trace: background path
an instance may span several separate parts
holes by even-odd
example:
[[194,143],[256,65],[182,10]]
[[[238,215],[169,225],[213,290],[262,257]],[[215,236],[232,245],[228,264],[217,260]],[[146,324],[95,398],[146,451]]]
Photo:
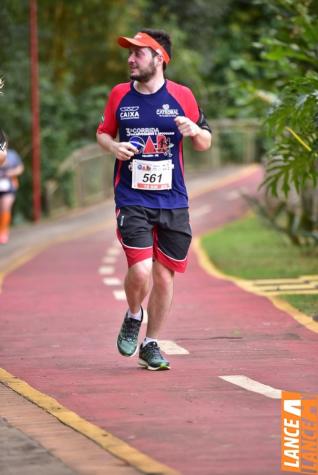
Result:
[[[57,234],[54,224],[46,235],[47,243],[58,238],[60,242],[49,245],[41,252],[5,276],[0,302],[1,324],[1,367],[88,421],[116,436],[142,453],[185,475],[277,475],[280,465],[280,389],[317,393],[318,335],[303,327],[289,315],[279,310],[267,299],[244,291],[231,282],[210,276],[203,270],[192,248],[188,272],[176,277],[173,309],[162,334],[163,346],[169,354],[173,370],[166,372],[149,372],[137,367],[137,358],[122,358],[116,351],[116,337],[126,308],[123,292],[123,282],[126,266],[122,253],[115,239],[114,222],[110,222],[112,205],[105,205],[105,212],[101,223],[100,207],[95,208],[88,219],[82,216],[81,226],[75,219],[66,232],[64,223],[59,222],[61,233]],[[190,186],[192,227],[195,235],[222,225],[242,215],[248,209],[242,193],[255,193],[261,178],[260,168],[256,167],[223,174],[213,181],[206,179],[192,181]],[[15,248],[9,261],[2,260],[5,271],[21,258]],[[32,243],[26,251],[32,255]],[[240,386],[243,380],[247,385],[245,389]],[[244,376],[232,379],[227,376]]]

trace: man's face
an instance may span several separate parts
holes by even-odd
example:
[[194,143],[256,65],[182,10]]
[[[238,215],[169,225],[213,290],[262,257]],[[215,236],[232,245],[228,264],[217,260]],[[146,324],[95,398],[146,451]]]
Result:
[[139,81],[140,82],[148,82],[155,75],[156,71],[156,63],[155,58],[152,53],[150,49],[146,47],[131,47],[129,50],[128,64],[130,72],[130,79]]

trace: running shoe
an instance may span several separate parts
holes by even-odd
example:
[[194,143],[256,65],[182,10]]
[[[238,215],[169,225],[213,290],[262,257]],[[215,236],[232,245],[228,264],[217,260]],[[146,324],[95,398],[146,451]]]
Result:
[[149,370],[170,370],[170,363],[162,356],[160,352],[160,348],[156,342],[151,342],[144,346],[141,343],[139,353],[139,360],[138,364],[144,367]]
[[128,311],[126,314],[119,333],[117,339],[117,346],[119,353],[125,356],[130,357],[134,356],[137,352],[138,346],[138,336],[140,328],[143,318],[143,309],[141,309],[142,313],[142,316],[140,321],[136,319],[130,318],[128,316]]

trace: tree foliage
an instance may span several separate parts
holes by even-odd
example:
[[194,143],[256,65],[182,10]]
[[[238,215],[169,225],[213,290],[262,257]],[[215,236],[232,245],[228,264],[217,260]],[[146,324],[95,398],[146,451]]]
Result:
[[[127,80],[127,51],[117,47],[116,37],[122,34],[133,35],[142,27],[164,28],[171,34],[173,42],[173,60],[167,70],[168,77],[191,87],[208,117],[247,117],[264,115],[269,106],[254,98],[269,92],[279,99],[277,106],[272,108],[267,122],[271,137],[275,137],[273,156],[279,154],[287,183],[296,176],[300,187],[309,176],[314,177],[315,145],[315,123],[311,115],[315,109],[315,96],[312,88],[316,86],[318,30],[317,25],[317,2],[285,0],[175,0],[85,0],[70,2],[63,0],[40,0],[38,4],[38,15],[40,75],[42,177],[42,182],[55,177],[61,163],[72,149],[94,140],[96,128],[109,90],[114,84]],[[5,93],[0,97],[1,125],[8,133],[11,144],[24,158],[26,168],[19,197],[18,207],[27,217],[31,213],[31,135],[29,67],[29,0],[2,0],[0,23],[0,76],[5,82]],[[292,129],[312,149],[309,153],[286,127]],[[275,182],[270,182],[271,188],[275,189]]]
[[269,3],[275,15],[270,35],[260,38],[259,44],[262,49],[262,57],[265,65],[271,72],[272,78],[271,91],[275,93],[276,97],[265,121],[266,129],[274,144],[269,153],[268,168],[268,176],[265,183],[270,191],[275,195],[281,188],[287,196],[291,186],[295,187],[298,193],[305,188],[309,180],[316,187],[317,181],[318,136],[317,132],[318,118],[318,60],[317,55],[318,33],[318,20],[313,3],[308,0],[297,2],[287,0],[271,1]]
[[267,167],[268,176],[264,183],[276,197],[278,189],[282,189],[287,197],[292,183],[299,194],[305,187],[309,180],[317,187],[318,165],[318,136],[317,132],[318,122],[318,73],[310,72],[303,78],[296,78],[288,82],[281,94],[277,105],[273,107],[266,121],[266,127],[269,133],[274,139],[274,145],[270,152]]

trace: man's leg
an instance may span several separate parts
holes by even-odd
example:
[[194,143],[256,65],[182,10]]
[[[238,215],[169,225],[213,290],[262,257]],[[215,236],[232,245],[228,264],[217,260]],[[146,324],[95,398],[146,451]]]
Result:
[[174,272],[184,272],[186,268],[188,251],[191,240],[191,229],[189,223],[189,215],[187,207],[186,209],[166,210],[160,210],[159,220],[154,235],[154,254],[155,262],[153,266],[153,285],[149,299],[148,308],[148,323],[146,337],[140,347],[139,356],[139,364],[150,370],[163,370],[170,369],[170,364],[161,354],[157,339],[161,328],[169,312],[171,306],[173,295],[173,288]]
[[138,345],[138,336],[143,316],[143,311],[141,305],[149,290],[152,266],[153,246],[153,237],[152,233],[153,225],[149,222],[147,213],[145,209],[139,206],[132,206],[130,207],[124,207],[117,211],[117,234],[125,252],[128,264],[128,271],[126,276],[124,285],[128,306],[128,310],[124,318],[117,340],[117,346],[120,353],[124,356],[132,356],[136,353]]
[[148,321],[146,337],[140,346],[139,357],[139,364],[144,367],[151,370],[165,370],[170,369],[170,364],[161,354],[157,339],[161,328],[170,310],[173,296],[173,286],[174,272],[156,260],[153,265],[153,286],[150,295],[148,305]]
[[126,296],[129,308],[132,314],[136,314],[139,312],[141,305],[149,290],[151,270],[152,268],[152,259],[148,258],[133,265],[129,268],[125,280],[125,288]]
[[162,325],[170,310],[173,296],[173,286],[174,272],[156,260],[153,264],[153,286],[150,295],[148,305],[148,322],[146,335],[148,338],[157,339]]
[[143,311],[141,305],[149,290],[149,286],[152,266],[152,258],[148,258],[134,264],[129,267],[125,280],[125,291],[129,309],[126,314],[117,339],[117,347],[120,353],[124,356],[134,356],[138,348],[138,337],[143,317]]
[[16,196],[12,193],[2,193],[0,199],[0,244],[7,244],[9,237],[9,231],[11,219],[11,210]]

